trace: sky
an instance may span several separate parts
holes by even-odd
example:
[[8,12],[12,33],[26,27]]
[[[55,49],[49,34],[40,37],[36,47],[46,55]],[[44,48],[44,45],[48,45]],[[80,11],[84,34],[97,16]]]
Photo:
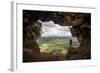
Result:
[[71,26],[60,26],[59,24],[55,24],[53,21],[43,22],[41,20],[37,20],[41,23],[42,23],[42,32],[41,37],[72,37],[72,35],[70,29]]

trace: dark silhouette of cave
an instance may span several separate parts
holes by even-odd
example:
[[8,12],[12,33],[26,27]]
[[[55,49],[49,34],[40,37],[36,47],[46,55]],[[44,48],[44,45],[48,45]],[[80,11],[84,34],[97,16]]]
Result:
[[59,61],[59,58],[58,58],[51,54],[44,53],[40,53],[40,49],[36,41],[36,36],[32,34],[32,24],[33,22],[37,22],[37,20],[48,21],[53,20],[51,21],[55,21],[53,22],[59,24],[62,26],[71,26],[73,27],[69,30],[71,30],[72,36],[73,36],[77,37],[80,43],[80,47],[76,49],[70,49],[67,55],[66,56],[65,60],[74,60],[87,59],[91,59],[91,14],[89,13],[72,12],[60,12],[44,11],[39,11],[27,10],[23,10],[23,62],[29,62],[46,61],[55,61],[55,60]]

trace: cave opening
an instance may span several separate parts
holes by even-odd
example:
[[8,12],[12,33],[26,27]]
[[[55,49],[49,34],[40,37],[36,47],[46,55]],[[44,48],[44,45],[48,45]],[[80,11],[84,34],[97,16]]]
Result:
[[40,48],[40,52],[43,53],[47,53],[57,56],[61,57],[59,56],[61,56],[65,57],[67,54],[70,48],[71,49],[75,49],[79,47],[80,45],[79,41],[78,41],[77,37],[73,37],[70,28],[71,30],[72,26],[62,26],[61,24],[57,24],[52,21],[53,20],[47,21],[38,20],[37,22],[41,23],[42,26],[41,30],[41,34],[39,38],[36,39],[38,40],[36,40]]
[[41,11],[27,10],[23,10],[23,62],[29,62],[46,61],[51,61],[68,60],[74,60],[87,59],[91,59],[91,14],[89,13],[70,12],[63,12]]

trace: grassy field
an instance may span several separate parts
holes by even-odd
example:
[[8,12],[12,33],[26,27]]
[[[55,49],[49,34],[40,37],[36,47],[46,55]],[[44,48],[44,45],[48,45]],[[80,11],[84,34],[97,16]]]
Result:
[[40,52],[43,52],[55,54],[61,54],[66,55],[68,52],[69,45],[69,41],[68,40],[60,39],[62,38],[59,39],[58,37],[57,39],[47,40],[38,41],[39,46],[40,48]]

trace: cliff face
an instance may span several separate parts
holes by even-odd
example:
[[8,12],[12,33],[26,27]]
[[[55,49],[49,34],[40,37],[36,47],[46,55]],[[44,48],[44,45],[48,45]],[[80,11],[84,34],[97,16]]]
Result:
[[41,54],[40,51],[40,49],[36,41],[37,36],[36,35],[35,31],[31,30],[34,28],[32,28],[33,22],[37,22],[38,19],[39,21],[39,19],[43,21],[49,21],[51,20],[58,24],[62,25],[63,26],[72,26],[71,31],[73,36],[77,37],[80,43],[80,47],[76,49],[72,50],[71,48],[69,51],[69,52],[66,57],[67,60],[84,59],[90,59],[91,57],[91,14],[89,13],[81,13],[65,12],[55,12],[39,11],[34,11],[24,10],[23,13],[23,49],[24,47],[23,52],[23,62],[27,62],[36,60],[36,61],[41,59],[38,58],[41,58],[43,60],[49,60],[47,59],[51,60],[56,58],[53,56],[48,55],[50,57],[48,58],[43,55],[47,55],[45,54]]

